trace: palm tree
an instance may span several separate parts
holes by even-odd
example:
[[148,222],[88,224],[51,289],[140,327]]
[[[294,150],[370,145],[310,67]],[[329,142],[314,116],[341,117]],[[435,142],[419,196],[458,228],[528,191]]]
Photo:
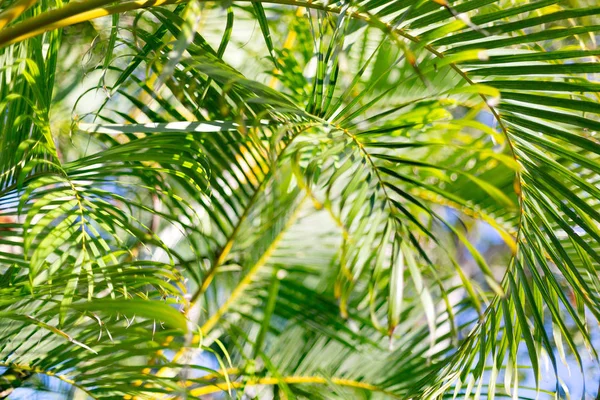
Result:
[[595,393],[585,378],[568,380],[563,364],[589,375],[587,358],[595,360],[600,312],[600,128],[598,40],[600,8],[592,0],[271,0],[267,1],[143,0],[2,0],[0,11],[0,397],[26,398],[49,391],[71,398],[246,398],[329,399],[563,397],[569,392]]

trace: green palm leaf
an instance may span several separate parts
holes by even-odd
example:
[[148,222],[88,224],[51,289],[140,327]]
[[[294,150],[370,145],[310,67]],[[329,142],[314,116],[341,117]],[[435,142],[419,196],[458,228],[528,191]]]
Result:
[[[173,398],[182,395],[281,396],[287,398],[398,398],[563,396],[561,363],[572,364],[585,373],[584,353],[597,357],[593,336],[600,316],[599,275],[600,212],[597,59],[595,44],[600,9],[587,1],[398,0],[213,2],[209,1],[6,1],[0,5],[0,309],[0,398],[34,382],[36,374],[53,376],[92,397]],[[94,36],[78,89],[64,79],[66,68],[77,65]],[[478,236],[487,225],[498,238],[492,245]],[[557,384],[549,388],[541,380],[549,373]],[[72,107],[72,118],[62,117]]]

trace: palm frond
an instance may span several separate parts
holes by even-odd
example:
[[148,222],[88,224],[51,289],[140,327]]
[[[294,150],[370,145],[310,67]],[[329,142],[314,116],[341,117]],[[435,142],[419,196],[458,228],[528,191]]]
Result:
[[[269,1],[219,3],[199,0],[43,2],[6,1],[0,14],[0,108],[1,112],[0,209],[1,325],[3,378],[17,382],[0,387],[7,394],[36,373],[56,376],[94,397],[208,395],[221,390],[304,398],[531,397],[562,394],[559,364],[571,356],[584,373],[582,353],[587,350],[597,360],[592,332],[600,317],[598,144],[598,51],[594,48],[599,8],[585,2],[464,0]],[[61,143],[51,115],[65,28],[113,15],[89,53],[88,84],[75,104],[68,145]],[[477,229],[485,224],[497,233],[503,258],[481,250]],[[557,385],[541,389],[544,357],[548,360]],[[193,349],[199,345],[204,352],[213,351],[219,367],[211,368]],[[522,383],[522,371],[535,379],[534,388]],[[230,357],[230,369],[218,358]]]

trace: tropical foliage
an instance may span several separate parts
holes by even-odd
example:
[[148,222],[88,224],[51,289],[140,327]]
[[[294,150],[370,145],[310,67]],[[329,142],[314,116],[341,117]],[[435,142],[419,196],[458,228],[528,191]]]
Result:
[[[271,0],[267,1],[141,0],[2,0],[0,11],[0,399],[50,391],[74,398],[380,398],[565,397],[572,390],[593,395],[587,359],[595,359],[600,317],[600,148],[598,35],[600,7],[592,0]],[[564,364],[586,376],[567,384]]]

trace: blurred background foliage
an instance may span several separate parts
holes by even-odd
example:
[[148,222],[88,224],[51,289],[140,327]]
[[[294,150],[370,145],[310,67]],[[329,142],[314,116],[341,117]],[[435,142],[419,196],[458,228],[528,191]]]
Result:
[[0,398],[216,398],[305,399],[470,398],[590,398],[597,397],[600,300],[599,72],[597,44],[600,8],[593,0],[344,0],[340,1],[2,0],[0,8]]

